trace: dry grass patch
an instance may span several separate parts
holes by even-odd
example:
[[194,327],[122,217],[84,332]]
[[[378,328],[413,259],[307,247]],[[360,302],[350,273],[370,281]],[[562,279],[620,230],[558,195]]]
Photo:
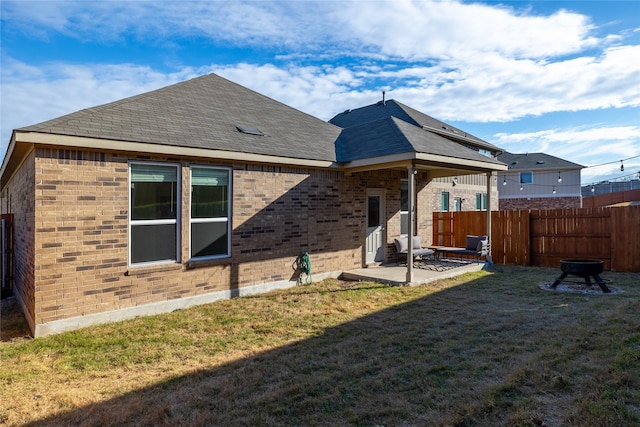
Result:
[[332,280],[263,295],[224,301],[192,309],[28,341],[0,343],[0,385],[4,393],[0,406],[0,421],[12,426],[27,423],[47,425],[468,425],[640,425],[640,320],[637,315],[640,286],[637,274],[605,273],[624,292],[613,297],[542,292],[537,286],[554,278],[558,272],[552,269],[504,267],[494,273],[478,272],[424,286],[397,287]]

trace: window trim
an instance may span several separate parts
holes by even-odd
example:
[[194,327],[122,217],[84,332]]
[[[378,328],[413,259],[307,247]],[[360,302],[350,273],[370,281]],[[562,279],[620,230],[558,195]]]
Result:
[[[139,267],[180,263],[181,257],[180,244],[181,238],[181,165],[177,163],[162,162],[128,161],[128,186],[127,190],[128,194],[127,239],[127,263],[128,267]],[[132,165],[147,165],[168,166],[176,168],[176,191],[175,203],[176,219],[145,220],[132,220],[132,199],[131,195],[132,175]],[[176,230],[176,259],[170,259],[151,261],[132,263],[132,225],[167,225],[175,224]]]
[[487,193],[476,193],[476,211],[486,211],[487,209]]
[[[442,192],[441,193],[441,204],[440,209],[441,207],[441,212],[450,212],[450,194],[448,191],[444,191]],[[446,205],[447,203],[446,209],[443,208],[445,208],[444,204],[445,198],[445,194],[446,196]]]
[[[534,183],[534,179],[533,175],[534,175],[532,171],[525,171],[519,173],[519,180],[520,184],[523,184],[530,185]],[[530,181],[526,180],[523,180],[523,174],[528,174],[530,177]]]
[[[188,213],[189,241],[188,246],[189,262],[198,262],[214,260],[227,259],[231,257],[231,237],[232,231],[231,227],[232,221],[232,182],[233,172],[231,167],[207,165],[193,164],[189,166],[189,196]],[[192,197],[193,187],[192,185],[193,169],[206,169],[223,170],[227,172],[228,181],[227,184],[227,217],[192,218]],[[219,255],[200,256],[192,257],[192,224],[205,223],[222,223],[227,222],[227,253]]]

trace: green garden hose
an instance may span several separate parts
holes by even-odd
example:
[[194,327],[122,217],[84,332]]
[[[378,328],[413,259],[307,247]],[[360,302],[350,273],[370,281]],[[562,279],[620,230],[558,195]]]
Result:
[[[308,252],[304,251],[299,257],[299,266],[300,272],[306,274],[306,285],[312,284],[311,267],[311,263],[310,258]],[[299,280],[301,281],[301,277]]]

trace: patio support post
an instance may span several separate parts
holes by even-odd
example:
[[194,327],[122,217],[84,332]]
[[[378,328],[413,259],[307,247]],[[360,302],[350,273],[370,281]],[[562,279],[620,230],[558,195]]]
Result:
[[408,216],[407,221],[408,231],[407,229],[408,237],[407,265],[406,282],[408,284],[412,283],[414,278],[413,267],[413,243],[415,216],[415,209],[414,205],[415,197],[415,179],[416,169],[412,163],[408,168]]
[[493,265],[492,254],[492,248],[491,223],[491,213],[492,205],[491,201],[492,187],[492,180],[493,176],[492,172],[486,172],[487,182],[487,212],[486,210],[487,217],[486,221],[488,245],[488,253],[486,256],[486,260],[489,266]]

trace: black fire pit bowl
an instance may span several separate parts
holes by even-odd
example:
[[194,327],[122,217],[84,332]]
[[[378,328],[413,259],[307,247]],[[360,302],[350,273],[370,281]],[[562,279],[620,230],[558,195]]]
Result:
[[583,277],[587,286],[591,286],[591,282],[590,277],[593,277],[604,293],[610,293],[611,291],[607,286],[604,280],[598,275],[604,271],[604,262],[600,260],[577,259],[575,260],[561,260],[560,265],[562,273],[550,286],[551,288],[555,288],[569,275]]

